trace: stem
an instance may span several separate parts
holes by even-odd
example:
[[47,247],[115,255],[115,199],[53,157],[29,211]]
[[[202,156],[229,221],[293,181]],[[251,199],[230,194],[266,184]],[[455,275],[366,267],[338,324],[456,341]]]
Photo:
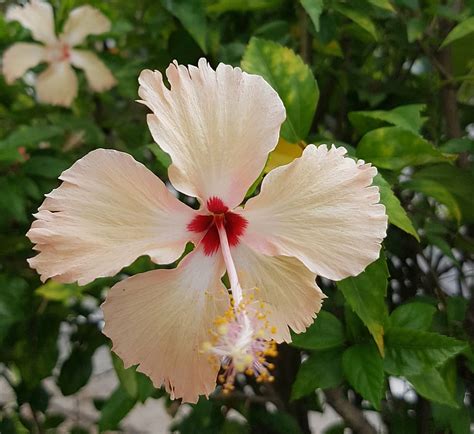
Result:
[[230,248],[227,236],[226,231],[222,222],[216,222],[216,226],[218,231],[220,242],[221,248],[229,279],[231,288],[231,292],[235,302],[235,306],[239,305],[242,299],[242,289],[239,282],[238,277],[234,263],[231,255]]
[[327,401],[344,420],[349,427],[358,433],[371,434],[377,434],[377,430],[373,427],[365,417],[362,411],[348,400],[345,396],[341,388],[332,388],[324,390]]

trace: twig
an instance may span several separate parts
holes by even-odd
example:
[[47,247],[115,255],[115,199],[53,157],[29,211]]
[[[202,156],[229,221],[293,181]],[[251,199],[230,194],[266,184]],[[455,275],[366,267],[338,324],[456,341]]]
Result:
[[350,402],[346,397],[342,389],[340,388],[331,388],[324,391],[327,401],[344,420],[349,427],[358,433],[365,434],[377,434],[377,431],[366,418],[361,410]]

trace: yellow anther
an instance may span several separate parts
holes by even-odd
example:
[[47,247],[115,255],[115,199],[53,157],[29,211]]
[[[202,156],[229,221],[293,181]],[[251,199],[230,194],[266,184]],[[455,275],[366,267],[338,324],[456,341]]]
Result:
[[217,331],[220,335],[224,335],[227,334],[228,330],[228,328],[227,324],[222,324],[217,327]]

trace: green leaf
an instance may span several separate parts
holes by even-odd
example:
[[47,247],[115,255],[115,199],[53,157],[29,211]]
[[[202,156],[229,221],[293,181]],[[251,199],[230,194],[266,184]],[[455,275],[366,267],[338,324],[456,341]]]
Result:
[[168,169],[172,162],[171,157],[165,152],[164,152],[157,144],[153,143],[147,146],[147,147],[153,154],[156,158],[157,160],[164,169]]
[[443,48],[455,41],[464,37],[474,32],[474,15],[464,20],[453,28],[441,44],[440,48]]
[[378,173],[373,180],[373,184],[379,187],[380,197],[380,202],[386,207],[386,211],[390,223],[396,226],[415,237],[419,242],[419,238],[418,234],[406,212],[401,205],[400,202],[385,179]]
[[222,13],[232,11],[252,11],[268,9],[272,9],[276,8],[282,4],[282,0],[211,0],[207,6],[206,11],[213,13]]
[[342,358],[342,353],[341,349],[330,349],[332,350],[316,351],[312,352],[306,361],[301,364],[294,383],[292,387],[291,399],[295,400],[310,394],[319,388],[323,389],[337,386],[343,381]]
[[449,161],[453,159],[443,154],[430,143],[421,137],[408,130],[398,127],[384,127],[369,132],[363,136],[357,147],[357,156],[362,159],[371,162],[379,168],[394,170],[400,170],[408,166],[417,166],[432,163]]
[[23,161],[24,157],[19,153],[18,148],[23,147],[26,149],[32,149],[39,143],[61,135],[63,134],[63,130],[61,127],[54,125],[43,125],[41,126],[22,126],[16,129],[6,138],[0,141],[0,161],[11,163],[17,161]]
[[63,364],[61,368],[57,383],[63,395],[66,396],[72,395],[86,385],[92,373],[92,366],[91,353],[78,347],[74,347],[69,357]]
[[367,267],[365,271],[355,277],[349,277],[337,283],[339,290],[341,290],[346,300],[351,307],[357,314],[368,328],[374,339],[382,356],[384,352],[384,344],[383,337],[385,324],[388,318],[388,314],[385,299],[389,273],[388,272],[385,255],[381,252],[380,258]]
[[102,408],[99,423],[99,429],[101,432],[111,430],[115,430],[118,426],[121,420],[129,413],[136,403],[136,399],[131,397],[121,386],[118,386]]
[[418,134],[425,121],[421,114],[426,108],[426,105],[422,104],[413,104],[409,105],[400,106],[388,111],[379,110],[371,111],[358,111],[350,112],[348,116],[350,121],[358,131],[362,134],[382,126],[387,123],[405,129],[414,133],[414,134]]
[[344,5],[338,2],[332,2],[332,8],[339,13],[345,16],[371,35],[376,42],[378,39],[377,31],[375,25],[371,19],[369,18],[367,14],[350,7]]
[[439,148],[442,152],[449,153],[460,153],[465,152],[474,153],[474,140],[466,138],[459,138],[457,139],[452,139],[440,146]]
[[7,334],[11,326],[25,319],[27,315],[28,303],[28,283],[19,277],[10,277],[6,275],[0,275],[0,343]]
[[394,9],[389,0],[366,0],[374,6],[388,11],[394,11]]
[[321,350],[339,347],[343,345],[345,340],[343,327],[340,321],[332,314],[326,311],[320,311],[316,319],[304,333],[298,334],[292,334],[292,344],[297,347],[308,349]]
[[207,25],[204,4],[199,0],[190,1],[188,0],[161,0],[164,7],[179,20],[184,27],[197,43],[204,53],[207,53],[206,36],[207,38]]
[[319,31],[320,25],[319,20],[324,8],[324,0],[301,0],[302,5],[310,17],[315,27],[316,31]]
[[471,422],[470,409],[464,406],[460,409],[434,403],[432,403],[431,406],[436,429],[444,432],[448,431],[453,434],[473,434],[470,428]]
[[242,61],[242,68],[247,72],[260,75],[277,91],[285,106],[287,117],[281,128],[281,136],[290,143],[296,143],[307,138],[319,98],[319,88],[311,70],[300,57],[290,49],[273,42],[253,37],[250,41]]
[[69,167],[70,163],[60,158],[49,156],[32,156],[28,161],[24,163],[23,168],[25,174],[32,175],[40,176],[45,178],[54,179],[58,178],[61,173]]
[[429,304],[420,302],[413,302],[411,303],[405,304],[398,307],[391,313],[389,320],[390,327],[394,327],[407,328],[417,330],[427,331],[430,327],[433,320],[433,317],[437,309],[433,306]]
[[401,183],[401,188],[414,191],[424,194],[426,196],[431,197],[447,207],[452,217],[456,219],[459,223],[461,219],[461,211],[458,203],[454,197],[443,184],[433,179],[424,179],[420,177]]
[[386,350],[384,365],[386,371],[393,375],[407,376],[420,374],[427,370],[438,367],[445,363],[450,358],[463,351],[466,347],[465,343],[456,339],[435,333],[413,330],[406,328],[390,327],[386,332],[385,338]]
[[420,40],[424,32],[426,27],[426,23],[424,19],[419,17],[410,18],[407,22],[407,38],[409,43],[413,43],[417,40]]
[[[472,193],[472,187],[474,184],[474,173],[449,164],[444,164],[427,167],[420,169],[412,175],[412,180],[428,180],[442,186],[454,199],[460,211],[462,221],[467,223],[474,222],[474,196]],[[441,198],[434,197],[438,200],[446,205],[454,215],[459,215],[454,202],[450,199],[446,198],[447,203],[441,201]]]
[[137,398],[138,386],[136,376],[136,367],[124,368],[123,362],[115,353],[111,353],[112,355],[112,362],[121,386],[132,398]]
[[449,390],[444,379],[436,369],[428,369],[417,375],[411,375],[407,376],[407,380],[412,384],[417,393],[430,400],[438,403],[447,405],[451,407],[459,408],[459,406]]
[[48,282],[41,286],[36,289],[36,294],[37,294],[48,300],[55,301],[66,302],[72,297],[81,297],[83,289],[85,288],[75,284],[64,284],[51,280],[48,281]]
[[380,410],[380,406],[383,393],[384,379],[384,370],[383,361],[374,342],[369,343],[357,344],[345,350],[342,359],[342,364],[345,375],[349,382],[361,396],[371,402],[377,410]]

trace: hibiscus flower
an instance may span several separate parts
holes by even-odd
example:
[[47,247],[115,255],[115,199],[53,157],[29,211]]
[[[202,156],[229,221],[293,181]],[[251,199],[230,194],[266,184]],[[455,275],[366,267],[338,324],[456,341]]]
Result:
[[35,83],[36,94],[39,102],[69,107],[77,95],[78,87],[77,77],[72,66],[82,69],[92,90],[99,92],[109,89],[115,85],[116,81],[111,72],[99,58],[91,51],[73,48],[84,42],[88,35],[96,35],[109,31],[111,22],[98,10],[88,5],[81,6],[72,10],[64,26],[62,34],[57,37],[55,33],[53,9],[51,5],[41,0],[32,0],[23,6],[16,6],[9,8],[6,14],[6,21],[17,21],[24,27],[31,31],[33,39],[45,45],[33,43],[16,43],[6,50],[3,56],[3,73],[9,85],[18,78],[24,75],[26,71],[44,62],[50,65],[38,76]]
[[[47,195],[28,234],[39,254],[28,262],[45,279],[52,278],[60,282],[88,283],[98,277],[114,275],[141,255],[149,255],[154,262],[167,265],[180,258],[187,242],[196,246],[174,269],[157,269],[125,279],[111,289],[103,306],[105,321],[104,333],[112,339],[114,351],[123,359],[126,366],[137,365],[158,387],[164,384],[171,396],[192,402],[214,390],[219,369],[218,356],[230,372],[223,376],[232,380],[236,372],[244,371],[266,379],[271,366],[260,356],[273,355],[275,347],[266,341],[291,342],[290,328],[297,333],[303,332],[314,320],[324,297],[315,280],[317,275],[336,280],[357,274],[378,257],[387,224],[384,206],[379,203],[379,189],[371,184],[377,170],[366,163],[345,157],[343,148],[307,145],[302,156],[286,166],[276,168],[264,178],[259,194],[242,205],[249,188],[263,170],[269,153],[277,144],[280,127],[285,118],[285,109],[277,93],[260,77],[221,63],[215,71],[202,58],[197,67],[171,64],[166,72],[170,89],[165,86],[160,72],[146,70],[141,73],[139,95],[152,112],[147,119],[153,138],[170,157],[169,178],[176,189],[199,200],[200,208],[195,210],[176,199],[159,178],[127,154],[113,150],[96,149],[78,161],[61,175],[62,185]],[[229,308],[232,299],[221,279],[227,271],[234,305]]]

